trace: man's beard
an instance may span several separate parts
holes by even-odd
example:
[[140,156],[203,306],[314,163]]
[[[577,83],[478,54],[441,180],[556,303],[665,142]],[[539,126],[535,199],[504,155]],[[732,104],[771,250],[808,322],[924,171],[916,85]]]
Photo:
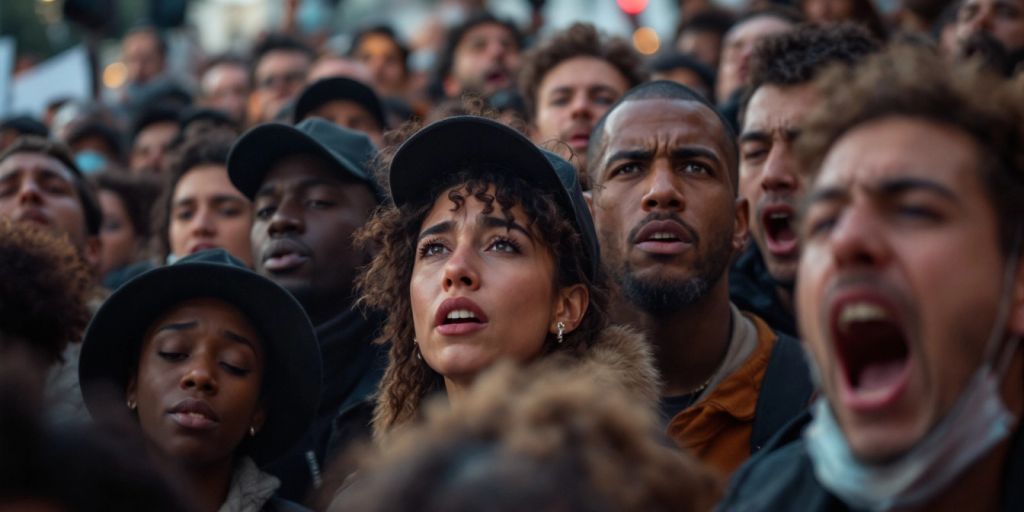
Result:
[[655,317],[663,317],[680,312],[706,298],[712,289],[723,276],[731,260],[732,250],[732,231],[716,233],[717,237],[707,239],[709,244],[707,252],[693,264],[693,276],[683,279],[670,279],[659,276],[644,278],[638,276],[630,263],[626,262],[616,277],[622,295],[634,306]]

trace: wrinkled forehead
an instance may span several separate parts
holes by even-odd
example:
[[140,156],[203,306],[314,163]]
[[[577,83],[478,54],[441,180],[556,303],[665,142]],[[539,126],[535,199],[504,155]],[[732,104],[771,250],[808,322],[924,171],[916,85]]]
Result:
[[41,174],[54,175],[70,182],[75,182],[75,174],[59,159],[43,153],[27,152],[18,152],[9,156],[0,163],[0,178],[16,173],[27,173],[35,175]]
[[638,99],[624,102],[609,114],[603,128],[606,144],[604,158],[617,149],[638,148],[655,149],[659,148],[670,149],[685,145],[703,145],[716,152],[724,163],[735,165],[734,141],[717,113],[705,105],[697,101],[682,99]]

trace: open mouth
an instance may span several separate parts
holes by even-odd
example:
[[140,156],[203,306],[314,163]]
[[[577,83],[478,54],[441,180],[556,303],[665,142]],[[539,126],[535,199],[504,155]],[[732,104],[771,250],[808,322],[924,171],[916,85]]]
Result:
[[774,256],[790,256],[797,250],[798,240],[794,227],[795,213],[792,207],[785,205],[766,207],[762,212],[761,220],[764,227],[766,250]]
[[458,297],[445,300],[438,309],[435,315],[435,324],[439,333],[446,335],[459,335],[471,333],[481,329],[487,324],[488,318],[481,308],[473,301],[465,297]]
[[272,273],[285,273],[296,269],[302,266],[309,260],[309,256],[301,250],[299,246],[295,243],[284,240],[273,243],[263,260],[264,269]]
[[843,391],[843,401],[855,409],[865,411],[881,409],[895,402],[906,387],[911,365],[909,341],[901,323],[893,308],[883,301],[862,298],[841,302],[832,311],[832,335],[836,343],[839,360],[844,376]]

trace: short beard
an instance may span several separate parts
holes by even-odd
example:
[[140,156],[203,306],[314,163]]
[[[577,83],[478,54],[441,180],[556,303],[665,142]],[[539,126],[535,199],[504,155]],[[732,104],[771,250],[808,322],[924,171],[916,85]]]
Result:
[[646,280],[637,278],[631,269],[627,268],[619,278],[619,284],[623,295],[627,301],[643,311],[655,317],[664,317],[678,312],[700,301],[707,296],[712,284],[705,276],[699,276],[687,279],[682,282],[672,282],[659,279],[655,280]]

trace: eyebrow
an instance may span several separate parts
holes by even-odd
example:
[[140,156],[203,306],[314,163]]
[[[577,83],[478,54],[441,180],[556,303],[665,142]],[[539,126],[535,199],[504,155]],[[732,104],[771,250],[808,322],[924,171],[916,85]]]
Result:
[[196,328],[198,325],[198,321],[191,321],[187,322],[184,322],[167,324],[160,327],[156,332],[169,331],[182,331]]
[[255,353],[256,351],[255,345],[252,341],[245,337],[232,331],[228,330],[225,330],[221,332],[227,339],[246,345]]
[[[910,192],[920,190],[931,192],[955,203],[959,203],[958,198],[952,190],[942,184],[926,179],[911,177],[898,177],[880,181],[880,182],[869,187],[876,195],[889,198]],[[831,186],[812,191],[805,200],[805,206],[820,202],[836,201],[846,198],[849,194],[845,187]]]
[[[481,223],[487,228],[501,228],[520,231],[532,241],[533,237],[527,229],[514,221],[492,216],[481,216]],[[417,241],[418,242],[427,237],[440,234],[447,233],[453,230],[455,225],[454,221],[443,221],[423,230],[418,236]]]
[[683,147],[674,149],[670,152],[670,156],[674,159],[680,159],[687,160],[697,158],[703,158],[711,160],[715,163],[721,165],[722,162],[719,156],[714,152],[708,149],[700,147]]
[[[309,177],[301,180],[289,187],[297,190],[304,191],[307,189],[319,186],[326,186],[334,188],[339,188],[342,184],[338,179],[319,177]],[[274,195],[278,187],[269,184],[261,187],[254,196],[256,198]]]
[[609,163],[621,160],[649,160],[653,158],[654,154],[654,150],[644,149],[628,149],[617,151],[611,154],[607,160]]

